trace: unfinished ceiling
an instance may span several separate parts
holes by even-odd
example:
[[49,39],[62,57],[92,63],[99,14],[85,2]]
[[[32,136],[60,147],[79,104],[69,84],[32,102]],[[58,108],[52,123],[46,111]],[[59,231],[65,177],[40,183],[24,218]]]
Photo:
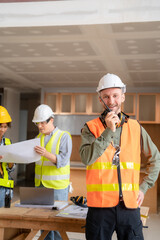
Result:
[[125,83],[129,89],[140,88],[160,89],[160,22],[146,22],[142,23],[132,23],[110,24],[63,26],[24,27],[6,27],[0,28],[0,88],[7,87],[15,89],[21,92],[34,92],[44,88],[66,88],[75,87],[96,89],[100,77],[109,72],[119,75]]

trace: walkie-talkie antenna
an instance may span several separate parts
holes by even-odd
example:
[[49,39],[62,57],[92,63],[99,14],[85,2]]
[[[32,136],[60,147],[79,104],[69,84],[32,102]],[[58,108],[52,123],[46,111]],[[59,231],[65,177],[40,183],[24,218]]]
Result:
[[111,112],[111,110],[108,106],[103,100],[100,95],[99,97],[108,111],[109,112]]

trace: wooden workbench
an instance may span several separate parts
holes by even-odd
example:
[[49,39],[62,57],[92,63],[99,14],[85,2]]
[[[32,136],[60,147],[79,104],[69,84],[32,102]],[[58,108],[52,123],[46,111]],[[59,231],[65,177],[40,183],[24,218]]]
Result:
[[40,240],[44,239],[47,234],[50,230],[54,230],[59,231],[61,235],[63,240],[68,240],[68,236],[67,236],[66,232],[75,232],[84,233],[85,229],[83,227],[85,224],[85,219],[81,219],[57,217],[55,215],[59,212],[55,210],[46,209],[32,208],[10,207],[12,208],[0,208],[0,240],[32,240],[39,230],[44,230],[43,234],[39,238]]
[[[10,208],[0,208],[0,240],[32,240],[36,235],[39,230],[45,230],[39,238],[39,240],[43,240],[50,230],[54,230],[59,231],[63,240],[69,240],[68,236],[67,236],[66,232],[72,232],[85,233],[85,219],[58,217],[56,217],[58,211],[54,211],[49,209],[31,208],[12,207]],[[141,219],[143,224],[145,226],[149,210],[149,207],[141,207]]]

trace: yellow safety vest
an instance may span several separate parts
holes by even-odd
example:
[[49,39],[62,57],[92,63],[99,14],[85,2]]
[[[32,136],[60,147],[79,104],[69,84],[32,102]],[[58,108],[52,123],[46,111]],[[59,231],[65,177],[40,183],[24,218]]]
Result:
[[[7,168],[7,164],[6,162],[2,162],[3,177],[4,178],[0,178],[0,186],[2,187],[13,188],[14,186],[14,182],[13,180],[9,180],[8,172],[6,168]],[[5,145],[9,145],[11,144],[11,140],[7,138],[5,138]]]
[[[39,187],[41,183],[47,188],[59,189],[63,189],[67,187],[68,187],[69,183],[70,175],[70,159],[68,159],[68,163],[66,166],[59,168],[56,167],[51,161],[46,158],[42,156],[40,160],[36,162],[35,167],[35,186]],[[55,154],[59,154],[60,141],[62,136],[66,131],[62,131],[58,129],[53,135],[45,147],[48,152]],[[41,134],[37,137],[41,137],[41,146],[44,147],[44,141],[45,135]]]

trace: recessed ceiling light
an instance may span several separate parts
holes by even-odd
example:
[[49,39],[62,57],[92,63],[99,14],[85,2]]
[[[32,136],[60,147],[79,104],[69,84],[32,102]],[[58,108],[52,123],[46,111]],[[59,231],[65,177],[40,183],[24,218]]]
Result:
[[64,56],[64,54],[62,53],[56,53],[56,56]]
[[65,29],[59,29],[59,32],[64,33],[69,33],[69,30]]
[[53,47],[55,45],[51,43],[46,43],[45,46],[49,47]]
[[71,64],[68,66],[73,68],[76,67],[75,65]]
[[86,61],[85,63],[90,64],[94,63],[91,61]]
[[60,49],[56,48],[51,48],[52,51],[58,51]]
[[41,54],[39,53],[35,53],[32,55],[37,56],[41,56]]
[[3,52],[9,53],[13,51],[10,49],[5,49],[4,48]]
[[99,71],[99,69],[97,68],[93,68],[94,71]]
[[36,50],[34,49],[27,49],[28,52],[34,52]]
[[81,44],[78,42],[74,42],[73,45],[75,46],[79,46]]
[[131,44],[133,44],[137,42],[134,40],[127,40],[126,43]]
[[134,27],[128,26],[126,27],[124,27],[124,31],[133,31],[134,29]]
[[89,54],[83,52],[81,53],[79,53],[79,55],[86,56]]
[[28,32],[31,32],[29,33],[38,34],[42,34],[42,32],[37,30],[32,30]]
[[139,66],[136,66],[135,68],[136,70],[140,70],[143,69]]
[[33,63],[30,62],[24,62],[25,65],[29,65]]
[[13,65],[9,66],[12,68],[17,68],[19,66]]
[[20,68],[16,68],[15,70],[19,72],[23,72],[24,70]]
[[138,54],[138,51],[131,51],[131,54]]
[[131,61],[136,62],[141,62],[141,60],[139,59],[134,59]]
[[139,63],[132,63],[133,66],[139,66]]
[[83,48],[78,48],[76,49],[74,50],[76,51],[83,51]]
[[29,47],[29,44],[22,43],[24,44],[20,44],[20,46],[25,47]]
[[16,33],[9,31],[4,31],[2,32],[6,35],[14,35]]
[[17,54],[12,54],[12,57],[19,57],[19,55]]
[[139,47],[135,46],[128,46],[129,49],[137,49]]
[[28,65],[28,68],[34,68],[34,66],[32,65]]

